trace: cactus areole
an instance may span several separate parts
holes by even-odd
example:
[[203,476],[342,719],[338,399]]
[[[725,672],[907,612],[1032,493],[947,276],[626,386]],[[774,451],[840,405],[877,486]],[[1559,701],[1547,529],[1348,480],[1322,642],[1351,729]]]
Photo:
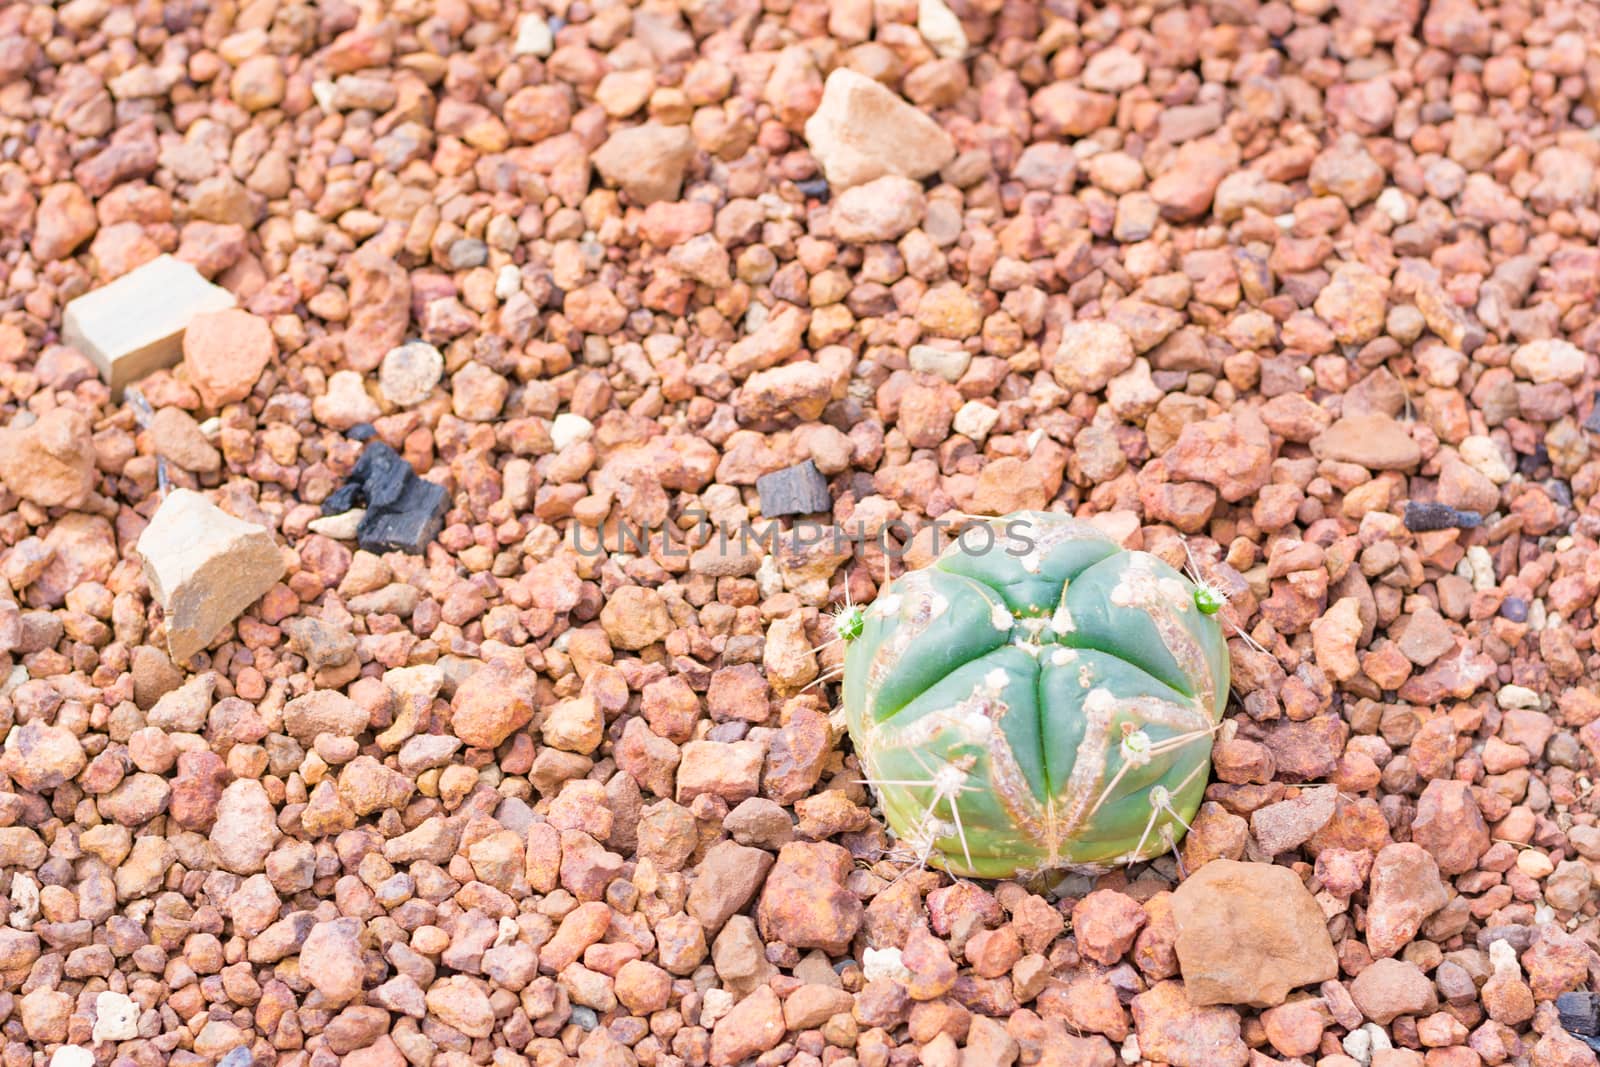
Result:
[[1099,870],[1156,857],[1175,846],[1198,808],[1207,782],[1213,736],[1222,718],[1229,686],[1229,659],[1214,594],[1151,554],[1125,550],[1087,523],[1054,513],[1018,512],[970,528],[930,565],[893,580],[845,633],[844,710],[855,751],[901,850],[961,876],[999,878],[1058,869]]

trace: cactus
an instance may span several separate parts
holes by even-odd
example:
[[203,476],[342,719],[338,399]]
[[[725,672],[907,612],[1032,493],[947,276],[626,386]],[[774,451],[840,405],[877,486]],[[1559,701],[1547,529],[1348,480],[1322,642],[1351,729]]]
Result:
[[846,643],[843,688],[845,719],[858,758],[899,843],[923,860],[961,876],[1000,877],[1058,869],[1101,870],[1158,856],[1175,846],[1200,803],[1229,687],[1229,661],[1215,594],[1148,553],[1125,550],[1083,521],[1054,513],[1020,512],[974,525],[931,564],[892,581],[870,606],[842,612],[839,635]]

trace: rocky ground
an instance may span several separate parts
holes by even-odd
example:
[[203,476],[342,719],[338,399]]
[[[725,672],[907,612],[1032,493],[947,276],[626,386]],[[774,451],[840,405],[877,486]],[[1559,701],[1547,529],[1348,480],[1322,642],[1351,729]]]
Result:
[[[1554,997],[1598,978],[1595,653],[1600,465],[1590,454],[1600,273],[1594,4],[1476,6],[1468,0],[1228,0],[1119,7],[1029,0],[557,0],[525,17],[487,0],[20,3],[0,13],[0,603],[2,1064],[27,1065],[827,1064],[1448,1067],[1596,1064],[1555,1022]],[[1046,507],[1089,515],[1130,544],[1198,568],[1228,593],[1236,692],[1204,807],[1175,859],[1056,887],[956,882],[897,859],[830,712],[829,604],[870,601],[887,571],[924,561],[929,548],[702,544],[711,524],[763,526],[758,476],[808,460],[828,479],[833,518],[872,533],[941,516]],[[163,475],[274,535],[289,569],[253,608],[182,664],[135,547],[162,496]],[[243,311],[191,328],[183,361],[138,383],[148,407],[112,395],[86,357],[60,343],[66,304],[168,251],[235,294]],[[362,423],[450,496],[443,530],[422,555],[358,551],[349,519],[320,513],[359,455]],[[1207,938],[1196,914],[1254,935]]]

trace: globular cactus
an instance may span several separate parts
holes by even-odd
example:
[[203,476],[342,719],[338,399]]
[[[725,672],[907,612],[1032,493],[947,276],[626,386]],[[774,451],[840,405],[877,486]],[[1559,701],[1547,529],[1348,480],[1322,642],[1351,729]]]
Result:
[[1197,809],[1207,782],[1213,736],[1222,719],[1229,686],[1229,660],[1215,594],[1148,553],[1124,550],[1093,527],[1063,514],[1022,512],[983,522],[949,544],[933,564],[892,581],[870,606],[846,608],[835,624],[846,643],[843,694],[845,717],[858,759],[901,846],[925,861],[963,876],[998,877],[1056,869],[1101,870],[1158,856],[1173,847]]

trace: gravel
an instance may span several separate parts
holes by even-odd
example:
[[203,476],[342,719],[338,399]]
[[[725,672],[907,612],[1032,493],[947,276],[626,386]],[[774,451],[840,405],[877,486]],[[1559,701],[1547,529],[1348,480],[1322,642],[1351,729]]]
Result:
[[[1076,7],[986,0],[690,4],[141,6],[77,0],[0,9],[0,893],[0,1039],[6,1064],[556,1065],[1255,1064],[1290,1061],[1329,1067],[1585,1066],[1595,1055],[1557,1028],[1554,1001],[1600,967],[1597,667],[1597,203],[1590,9],[1482,7],[1469,0]],[[932,556],[925,521],[1033,507],[1077,512],[1223,592],[1235,677],[1206,800],[1177,855],[1102,876],[954,884],[889,839],[831,716],[842,655],[826,613]],[[272,539],[285,568],[242,613],[233,602],[199,633],[152,585],[136,547],[171,490],[187,490]],[[1178,945],[1184,880],[1218,859],[1247,923],[1320,951],[1314,966],[1243,969],[1216,944]],[[399,536],[373,541],[336,494],[372,441],[425,496]],[[238,307],[189,318],[132,272],[168,254]],[[68,303],[127,276],[143,315],[123,309],[69,346]],[[814,507],[860,542],[782,516]],[[101,345],[141,355],[104,382]],[[1292,908],[1246,898],[1293,877]],[[135,361],[145,410],[120,398]]]

